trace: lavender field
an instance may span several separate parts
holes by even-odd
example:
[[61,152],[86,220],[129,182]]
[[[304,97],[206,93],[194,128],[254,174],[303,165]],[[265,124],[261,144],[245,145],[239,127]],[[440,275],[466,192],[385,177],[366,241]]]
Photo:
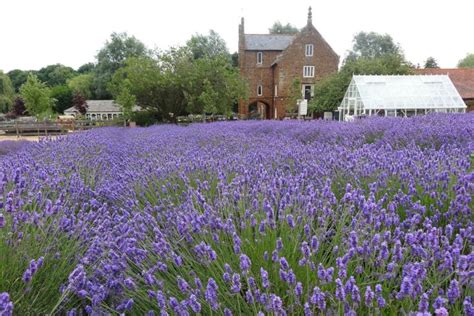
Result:
[[414,118],[372,118],[351,123],[274,121],[199,124],[182,127],[166,125],[140,129],[102,128],[50,141],[14,146],[0,154],[0,315],[39,315],[43,314],[96,315],[316,315],[474,315],[474,228],[472,211],[474,204],[474,114],[421,116]]

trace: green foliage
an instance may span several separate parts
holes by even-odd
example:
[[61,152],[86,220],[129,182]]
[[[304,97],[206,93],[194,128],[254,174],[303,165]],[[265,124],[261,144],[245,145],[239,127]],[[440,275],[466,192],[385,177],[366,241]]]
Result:
[[460,68],[466,67],[467,68],[474,68],[474,54],[468,54],[467,56],[459,61],[457,67]]
[[68,80],[67,83],[68,87],[74,92],[78,92],[79,93],[87,99],[91,99],[93,95],[93,87],[94,75],[91,73],[85,73],[74,77]]
[[14,89],[11,81],[8,75],[4,74],[1,70],[0,72],[0,113],[4,113],[8,112],[11,108],[13,101],[14,93]]
[[67,84],[66,83],[67,80],[75,76],[75,70],[70,67],[65,66],[60,64],[56,64],[54,65],[50,65],[43,68],[39,70],[36,74],[39,80],[43,82],[50,87]]
[[272,34],[295,34],[299,32],[298,28],[293,25],[289,23],[288,23],[285,25],[283,25],[280,21],[276,21],[269,30],[269,33]]
[[209,35],[196,34],[192,36],[190,40],[187,41],[186,46],[190,51],[192,55],[193,59],[208,58],[214,58],[224,56],[231,58],[225,42],[220,36],[220,35],[213,30],[209,30]]
[[439,67],[435,58],[433,57],[428,57],[425,63],[424,68],[439,68]]
[[62,85],[58,86],[54,86],[52,89],[51,87],[50,97],[54,99],[55,100],[54,104],[53,109],[56,113],[63,113],[65,112],[63,111],[72,106],[73,92],[73,90],[66,85]]
[[32,115],[39,117],[44,118],[51,115],[53,110],[52,108],[53,104],[53,101],[50,97],[50,90],[44,83],[39,80],[37,76],[33,74],[29,74],[26,83],[22,85],[20,89],[20,93],[22,97],[25,102],[25,106],[28,112]]
[[7,74],[11,80],[12,83],[14,88],[15,92],[18,93],[21,86],[26,82],[28,75],[28,73],[30,72],[17,69],[16,69],[7,73]]
[[315,86],[315,97],[309,102],[308,107],[308,111],[312,113],[321,113],[327,111],[331,111],[335,110],[342,100],[344,96],[346,90],[351,80],[351,75],[347,72],[343,72],[345,73],[335,74],[327,77],[319,82]]
[[385,55],[394,55],[403,56],[402,50],[399,45],[394,43],[393,39],[390,35],[386,34],[382,35],[374,32],[366,33],[368,32],[360,32],[354,36],[353,43],[353,49],[349,53],[345,61],[353,61],[359,58],[377,58],[381,57]]
[[146,110],[142,111],[132,112],[130,119],[132,121],[136,122],[137,125],[140,126],[144,127],[149,126],[156,124],[162,120],[162,118],[157,111],[151,110]]
[[191,113],[196,114],[210,113],[215,114],[227,114],[231,112],[233,106],[241,97],[245,97],[247,89],[245,82],[241,79],[237,69],[232,66],[231,60],[224,43],[219,36],[211,31],[209,36],[196,35],[189,41],[187,46],[173,49],[161,53],[155,58],[147,57],[129,58],[122,69],[117,70],[110,85],[109,89],[116,98],[123,91],[123,86],[127,86],[130,94],[136,97],[137,104],[143,108],[153,109],[159,116],[169,120],[174,120],[177,116]]
[[77,73],[82,74],[90,73],[94,71],[96,66],[95,65],[94,63],[90,62],[85,64],[84,64],[79,67],[77,71]]
[[123,113],[123,115],[125,119],[129,119],[131,116],[133,108],[136,104],[136,96],[132,95],[130,91],[129,84],[123,84],[120,92],[118,95],[115,100],[117,104],[119,104]]
[[107,88],[114,73],[123,66],[128,58],[135,57],[145,57],[149,55],[149,53],[144,44],[133,36],[128,36],[127,33],[112,33],[110,40],[106,42],[103,48],[99,52],[97,56],[97,64],[95,71],[94,86],[96,97],[100,99],[106,99],[111,97],[111,95]]

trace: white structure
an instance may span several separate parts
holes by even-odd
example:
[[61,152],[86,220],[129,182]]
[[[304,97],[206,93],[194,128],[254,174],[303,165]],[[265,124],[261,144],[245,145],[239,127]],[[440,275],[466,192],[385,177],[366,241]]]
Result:
[[[85,115],[86,119],[95,120],[111,120],[121,118],[123,115],[123,113],[119,105],[118,105],[112,100],[87,100],[86,102],[88,107]],[[70,107],[64,111],[64,115],[70,115],[76,117],[79,113],[76,108]],[[132,111],[139,111],[141,107],[135,106]]]
[[354,75],[338,110],[339,110],[339,120],[343,120],[347,117],[353,116],[357,117],[367,115],[398,116],[409,116],[434,112],[466,112],[466,105],[451,81],[447,75],[407,75],[403,76],[397,75]]

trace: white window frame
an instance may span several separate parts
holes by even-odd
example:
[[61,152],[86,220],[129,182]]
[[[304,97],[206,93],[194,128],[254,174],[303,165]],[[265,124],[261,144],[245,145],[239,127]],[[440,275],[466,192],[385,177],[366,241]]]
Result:
[[263,64],[263,52],[257,52],[257,64]]
[[305,47],[305,56],[309,57],[313,56],[314,52],[314,45],[312,44],[306,44]]
[[258,85],[257,88],[257,96],[262,96],[263,94],[263,87],[262,85]]
[[274,94],[275,97],[279,96],[278,95],[278,85],[275,85]]
[[313,78],[315,75],[315,66],[304,66],[303,69],[303,77],[306,78]]

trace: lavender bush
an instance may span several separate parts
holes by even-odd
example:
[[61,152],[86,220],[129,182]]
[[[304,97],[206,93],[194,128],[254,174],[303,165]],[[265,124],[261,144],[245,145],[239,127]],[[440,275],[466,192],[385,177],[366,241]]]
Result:
[[187,127],[161,126],[139,129],[104,128],[27,146],[20,154],[11,153],[0,157],[0,314],[92,314],[183,315],[195,314],[240,315],[397,315],[473,315],[474,257],[473,247],[474,139],[474,114],[460,115],[432,115],[407,119],[377,118],[348,123],[328,122],[251,122],[198,124]]

